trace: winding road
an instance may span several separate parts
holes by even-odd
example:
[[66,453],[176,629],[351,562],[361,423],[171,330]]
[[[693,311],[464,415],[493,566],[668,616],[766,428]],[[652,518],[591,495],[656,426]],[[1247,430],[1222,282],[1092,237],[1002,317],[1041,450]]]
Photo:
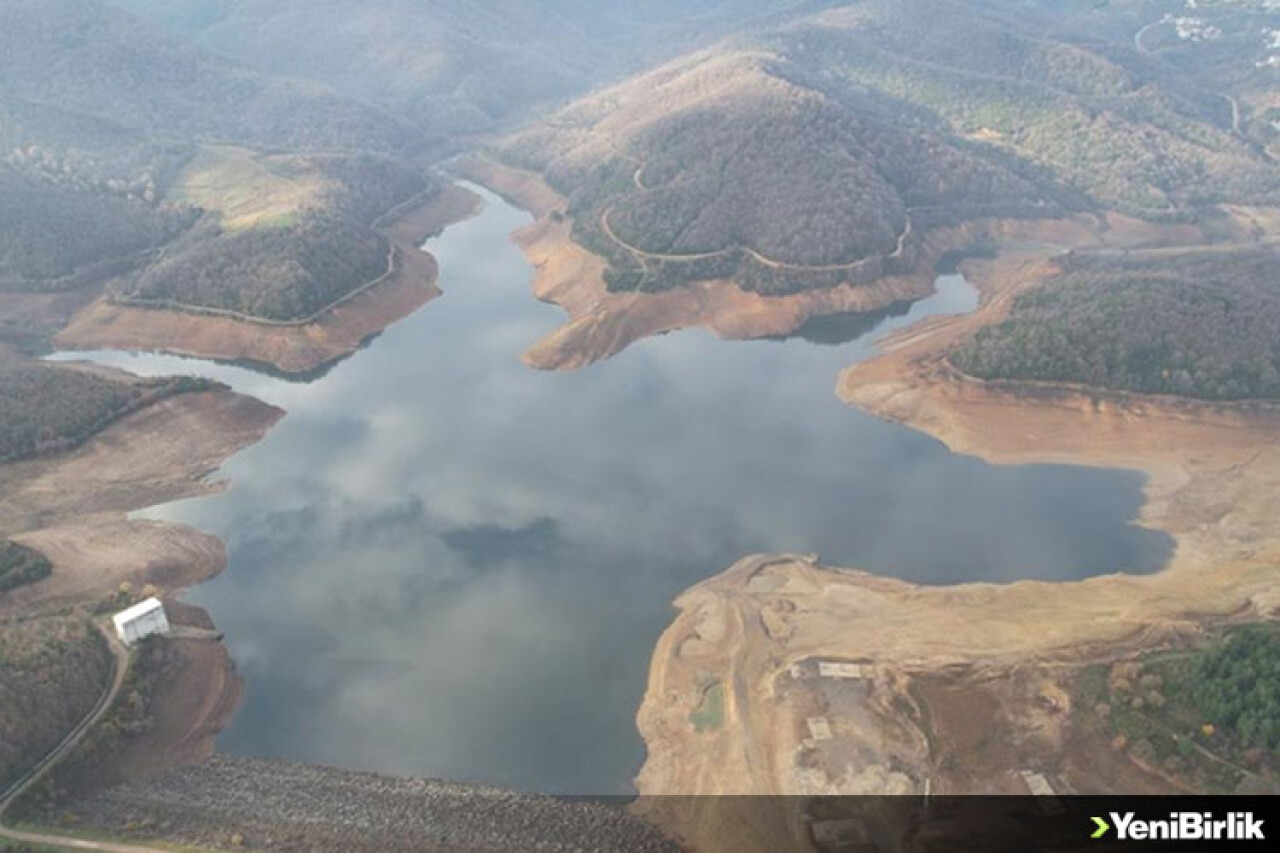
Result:
[[[1236,136],[1245,139],[1245,135],[1243,131],[1243,113],[1239,101],[1233,96],[1226,94],[1221,94],[1222,98],[1229,102],[1232,112],[1231,129]],[[1165,22],[1161,20],[1146,25],[1136,32],[1133,39],[1135,47],[1139,53],[1145,56],[1154,56],[1153,52],[1145,45],[1144,37],[1149,30]]]
[[1134,40],[1135,46],[1139,53],[1148,56],[1152,55],[1151,50],[1144,45],[1143,38],[1148,30],[1162,23],[1162,21],[1155,21],[1144,26],[1135,33]]
[[[613,205],[601,211],[600,224],[602,233],[611,241],[634,256],[643,266],[647,260],[686,262],[722,257],[735,253],[742,253],[762,265],[773,269],[812,272],[853,270],[861,267],[870,258],[862,258],[856,261],[817,265],[792,263],[774,260],[747,246],[738,246],[700,253],[659,253],[642,249],[629,243],[616,234],[609,221]],[[646,165],[643,160],[628,152],[614,140],[607,140],[618,155],[636,165],[632,178],[634,186],[641,192],[652,191],[643,183],[642,174]],[[885,256],[886,260],[896,259],[903,254],[913,229],[910,213],[913,208],[907,208],[904,218],[904,227],[897,240],[894,252]]]
[[95,622],[95,627],[102,635],[113,655],[113,672],[109,684],[89,714],[51,751],[27,773],[0,794],[0,839],[18,843],[68,850],[88,850],[106,853],[171,853],[154,848],[73,838],[36,832],[21,831],[7,827],[4,822],[7,812],[19,798],[37,784],[82,741],[86,734],[107,714],[121,690],[129,673],[130,659],[129,652],[103,623]]

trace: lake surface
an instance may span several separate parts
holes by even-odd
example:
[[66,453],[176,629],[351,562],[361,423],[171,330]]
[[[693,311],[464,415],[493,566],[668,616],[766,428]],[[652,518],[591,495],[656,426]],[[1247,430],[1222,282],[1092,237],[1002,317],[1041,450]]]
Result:
[[145,374],[198,373],[285,408],[290,413],[262,442],[231,460],[222,471],[235,485],[224,495],[168,505],[146,515],[188,523],[224,537],[231,557],[227,572],[188,596],[212,612],[247,683],[246,703],[218,744],[225,751],[562,793],[626,793],[644,755],[634,724],[654,642],[672,618],[671,600],[683,590],[752,552],[789,550],[820,553],[824,560],[928,583],[1079,578],[1106,571],[1152,571],[1169,557],[1170,540],[1132,525],[1142,503],[1140,474],[1053,466],[999,467],[952,454],[935,441],[842,405],[833,394],[838,370],[870,353],[874,336],[931,314],[973,310],[976,294],[958,275],[942,276],[937,296],[887,312],[876,328],[823,322],[793,340],[725,343],[697,330],[644,341],[611,360],[571,374],[540,373],[522,365],[519,354],[561,321],[561,312],[530,297],[531,269],[506,235],[529,217],[483,190],[486,206],[480,217],[452,227],[426,247],[439,258],[445,295],[311,383],[293,383],[234,366],[148,354],[94,353],[88,357]]

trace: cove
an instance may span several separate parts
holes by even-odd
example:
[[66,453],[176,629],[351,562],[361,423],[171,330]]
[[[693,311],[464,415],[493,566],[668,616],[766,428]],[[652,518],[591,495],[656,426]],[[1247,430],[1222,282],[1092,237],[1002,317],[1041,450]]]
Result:
[[847,407],[832,392],[838,370],[871,353],[876,336],[933,314],[972,311],[977,296],[958,274],[940,276],[937,295],[878,317],[820,323],[789,340],[725,343],[697,330],[644,341],[606,362],[573,373],[542,373],[523,366],[518,355],[562,320],[561,312],[530,297],[531,269],[507,235],[530,218],[492,194],[478,189],[486,204],[480,216],[452,227],[425,247],[439,258],[444,295],[320,377],[297,383],[231,365],[150,354],[67,353],[146,374],[194,373],[217,379],[289,412],[265,440],[232,459],[220,473],[234,484],[225,494],[158,507],[146,515],[190,524],[223,537],[229,552],[228,571],[188,595],[212,613],[247,684],[246,702],[218,746],[236,753],[562,793],[627,794],[644,753],[634,725],[655,640],[672,618],[672,599],[750,552],[817,552],[827,564],[853,566],[928,584],[1029,579],[1071,580],[1111,571],[1154,571],[1170,557],[1171,539],[1133,525],[1142,504],[1141,474],[1059,466],[995,466],[950,452],[938,442]]

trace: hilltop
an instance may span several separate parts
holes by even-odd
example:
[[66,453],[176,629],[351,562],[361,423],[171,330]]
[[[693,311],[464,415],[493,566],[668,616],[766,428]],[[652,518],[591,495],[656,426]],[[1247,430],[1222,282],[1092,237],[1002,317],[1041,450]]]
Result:
[[1124,8],[1103,26],[1072,9],[1056,14],[1043,4],[971,4],[957,0],[869,1],[805,16],[773,29],[746,33],[575,102],[495,146],[498,160],[540,173],[566,200],[575,240],[608,262],[605,279],[611,290],[664,290],[698,281],[730,279],[746,290],[773,295],[868,281],[911,269],[919,258],[913,251],[930,229],[985,218],[1048,218],[1074,213],[1115,211],[1153,221],[1197,221],[1218,203],[1273,204],[1280,202],[1280,170],[1232,128],[1224,97],[1187,70],[1134,50]]
[[457,147],[456,135],[501,129],[541,104],[577,95],[606,80],[618,78],[729,32],[786,19],[799,12],[831,5],[830,0],[731,0],[694,4],[670,0],[645,0],[626,4],[585,2],[581,0],[505,0],[478,4],[464,0],[390,0],[374,4],[353,0],[231,0],[213,3],[175,3],[164,0],[115,0],[116,4],[206,48],[238,58],[270,72],[318,82],[366,102],[377,104],[417,124],[436,145]]
[[[195,44],[102,0],[7,3],[6,26],[0,34],[0,289],[8,312],[24,318],[0,327],[0,334],[21,350],[38,351],[81,310],[103,310],[104,304],[222,313],[239,319],[305,324],[355,292],[382,281],[401,286],[336,334],[342,343],[311,348],[330,360],[381,327],[392,313],[418,307],[436,292],[430,261],[398,263],[395,239],[380,227],[390,211],[406,214],[436,201],[440,188],[422,158],[426,135],[404,118],[315,82],[274,75]],[[147,325],[162,326],[171,311],[155,313]]]
[[5,4],[5,27],[0,32],[0,91],[78,114],[95,117],[166,138],[236,140],[260,145],[313,150],[349,149],[404,150],[418,143],[412,126],[377,109],[313,83],[272,76],[172,36],[101,0],[14,0]]

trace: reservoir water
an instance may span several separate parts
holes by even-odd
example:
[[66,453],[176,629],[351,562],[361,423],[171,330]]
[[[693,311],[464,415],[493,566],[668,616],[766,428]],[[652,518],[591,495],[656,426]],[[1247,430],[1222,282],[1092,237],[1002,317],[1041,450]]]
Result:
[[680,592],[751,552],[817,551],[824,560],[927,583],[1079,578],[1103,572],[1155,570],[1169,558],[1169,539],[1131,524],[1142,503],[1141,475],[1057,466],[998,467],[951,453],[935,441],[842,405],[832,392],[839,369],[869,354],[876,335],[933,313],[971,311],[976,295],[960,276],[942,276],[936,296],[885,314],[873,328],[823,323],[792,340],[725,343],[697,330],[645,341],[601,364],[573,373],[539,373],[521,364],[519,353],[561,322],[562,313],[530,296],[531,269],[508,237],[528,216],[483,190],[485,210],[427,244],[440,261],[443,296],[319,378],[298,384],[235,366],[149,354],[72,354],[146,374],[194,373],[215,378],[289,411],[264,441],[233,458],[221,472],[234,486],[223,495],[159,507],[146,515],[184,522],[224,537],[229,553],[228,571],[188,595],[212,612],[247,683],[246,703],[218,744],[224,751],[561,793],[626,793],[644,754],[634,723],[654,642],[673,616],[671,602]]

